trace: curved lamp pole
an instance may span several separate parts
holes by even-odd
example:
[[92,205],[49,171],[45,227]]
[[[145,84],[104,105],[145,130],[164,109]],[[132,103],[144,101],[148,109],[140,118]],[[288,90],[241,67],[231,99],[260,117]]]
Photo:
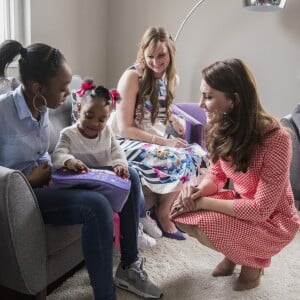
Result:
[[174,41],[175,43],[177,39],[183,28],[185,24],[191,16],[196,9],[205,1],[203,0],[201,0],[197,2],[194,6],[189,12],[185,18],[182,22],[178,30],[174,39]]
[[[281,9],[285,6],[287,0],[243,0],[243,6],[254,11],[277,11]],[[174,41],[175,43],[185,24],[191,16],[196,9],[205,1],[203,0],[199,0],[194,6],[188,13],[180,25],[180,26],[175,36]]]

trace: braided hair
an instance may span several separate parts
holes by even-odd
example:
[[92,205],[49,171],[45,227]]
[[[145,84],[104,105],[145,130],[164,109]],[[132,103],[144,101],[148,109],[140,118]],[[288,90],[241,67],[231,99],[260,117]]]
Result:
[[45,44],[39,43],[35,43],[25,48],[18,41],[12,40],[5,40],[0,46],[0,76],[5,77],[6,70],[10,63],[14,61],[18,54],[20,57],[18,61],[19,66],[20,78],[21,82],[25,85],[30,80],[38,81],[41,85],[46,84],[49,79],[55,76],[59,73],[61,67],[65,59],[62,53],[57,49]]

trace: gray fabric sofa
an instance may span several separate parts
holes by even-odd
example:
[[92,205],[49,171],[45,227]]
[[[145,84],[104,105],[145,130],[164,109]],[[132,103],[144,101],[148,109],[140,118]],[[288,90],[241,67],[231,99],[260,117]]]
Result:
[[[32,190],[27,181],[21,172],[0,166],[0,235],[1,239],[0,246],[0,286],[8,288],[24,294],[33,295],[35,299],[46,299],[46,290],[49,285],[83,261],[83,256],[81,246],[81,230],[82,225],[62,226],[44,225],[37,202]],[[49,151],[51,153],[57,141],[61,129],[71,124],[71,117],[72,99],[70,96],[62,106],[55,110],[49,110],[51,137]]]

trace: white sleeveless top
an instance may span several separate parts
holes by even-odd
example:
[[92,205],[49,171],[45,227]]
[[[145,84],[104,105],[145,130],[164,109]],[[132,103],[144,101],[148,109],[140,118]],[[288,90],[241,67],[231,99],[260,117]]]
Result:
[[[166,82],[165,77],[160,78],[162,79],[157,79],[158,91],[159,111],[154,124],[152,124],[151,119],[151,115],[152,105],[148,95],[146,98],[143,107],[139,106],[137,107],[135,115],[135,123],[136,127],[149,133],[163,137],[167,137],[166,130],[166,126],[164,123],[166,116]],[[117,120],[115,112],[112,112],[109,122],[116,136],[121,139],[119,132],[117,124]],[[137,117],[143,109],[144,117],[142,121],[140,122]],[[139,65],[133,65],[127,69],[133,69],[137,70],[140,75]],[[126,101],[126,99],[122,99],[121,101]]]

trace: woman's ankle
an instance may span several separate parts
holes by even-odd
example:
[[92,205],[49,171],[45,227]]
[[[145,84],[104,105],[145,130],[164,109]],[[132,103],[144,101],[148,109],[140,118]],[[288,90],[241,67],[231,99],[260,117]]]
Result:
[[263,275],[264,271],[263,269],[260,269],[244,266],[241,267],[241,272],[234,284],[234,288],[232,288],[236,291],[240,291],[247,290],[257,287],[260,283],[261,275]]
[[159,207],[156,210],[156,214],[161,227],[162,227],[163,231],[171,233],[177,231],[177,229],[174,223],[170,220],[169,216],[169,212],[166,213],[166,212],[160,210]]
[[223,257],[225,258],[217,265],[212,274],[212,276],[216,277],[223,276],[229,276],[233,274],[236,264],[228,259],[227,257]]

